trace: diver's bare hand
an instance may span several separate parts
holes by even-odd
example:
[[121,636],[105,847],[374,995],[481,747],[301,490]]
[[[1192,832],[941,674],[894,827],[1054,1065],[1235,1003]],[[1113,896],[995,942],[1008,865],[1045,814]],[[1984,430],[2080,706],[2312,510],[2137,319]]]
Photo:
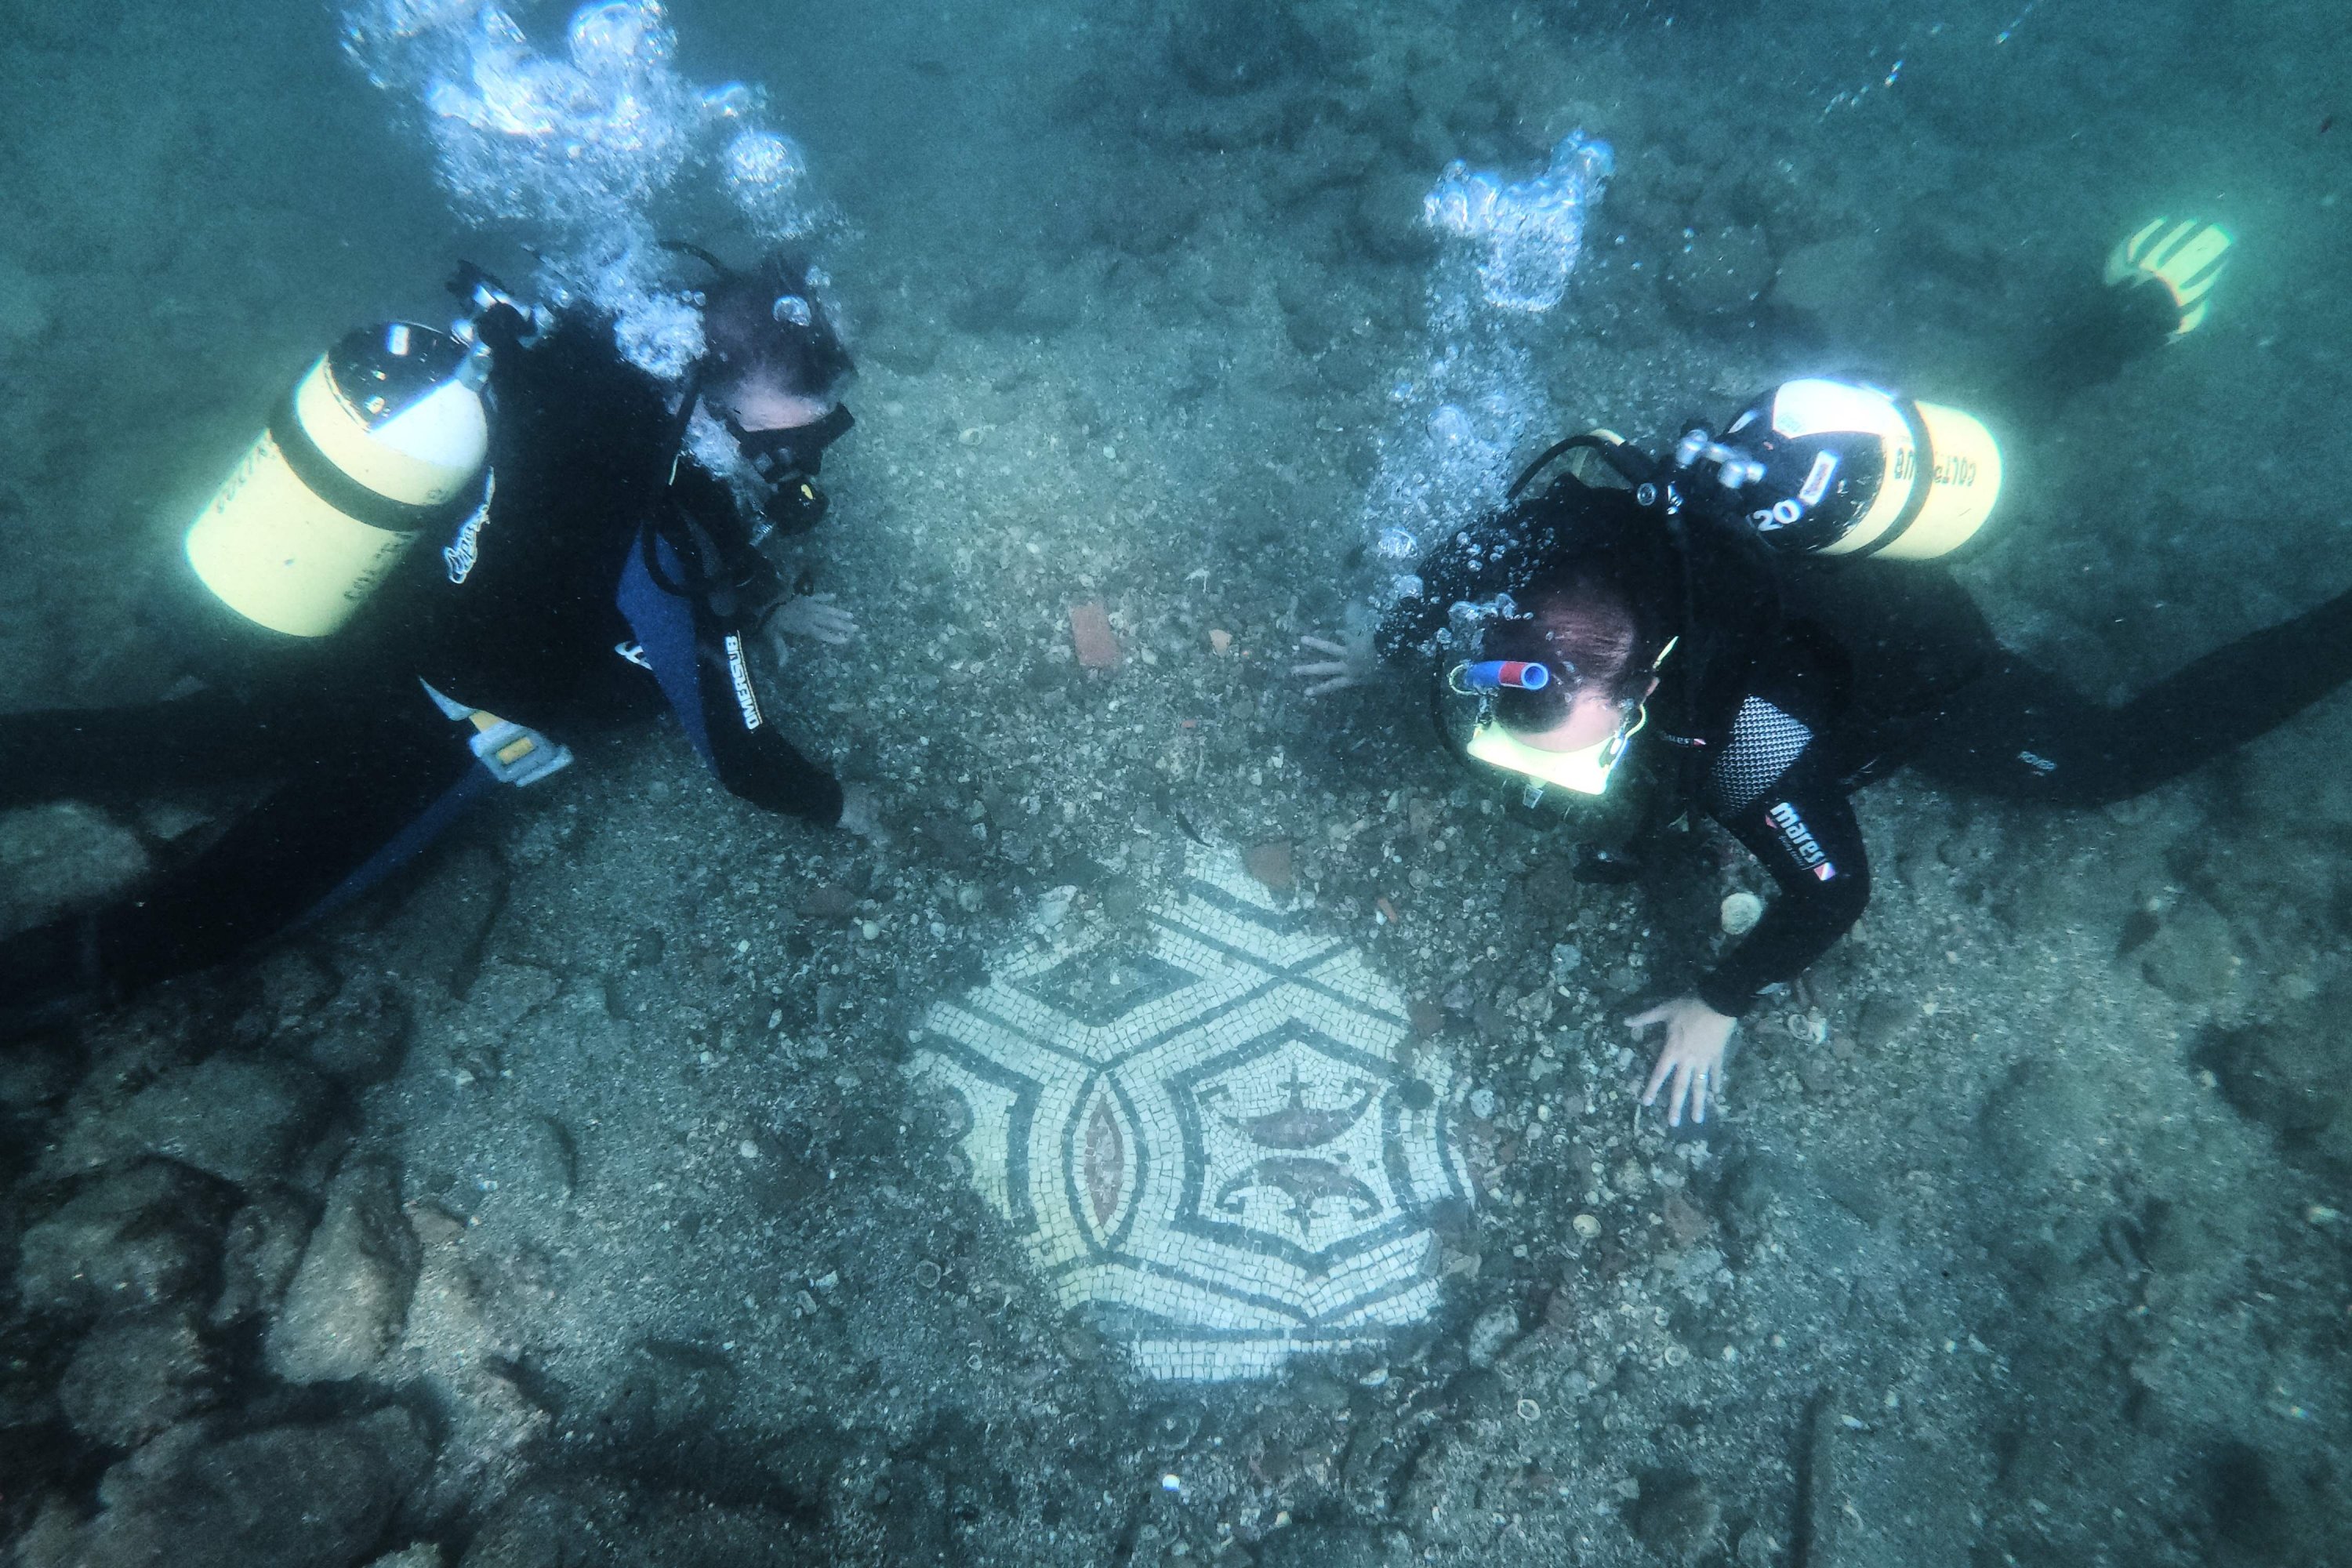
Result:
[[858,627],[853,616],[835,602],[835,595],[829,594],[797,595],[782,602],[772,614],[769,624],[772,633],[779,637],[796,637],[832,646],[845,646],[857,635]]
[[1303,694],[1311,698],[1339,689],[1368,685],[1378,675],[1378,667],[1370,635],[1349,637],[1345,643],[1311,636],[1302,636],[1299,640],[1302,649],[1334,656],[1328,659],[1296,664],[1291,669],[1292,676],[1312,682]]
[[1724,1056],[1738,1020],[1718,1013],[1696,997],[1679,997],[1626,1019],[1627,1026],[1638,1032],[1655,1023],[1666,1025],[1665,1039],[1643,1097],[1643,1105],[1654,1105],[1663,1085],[1674,1080],[1669,1103],[1669,1126],[1679,1126],[1686,1100],[1696,1123],[1704,1123],[1710,1097],[1719,1098]]

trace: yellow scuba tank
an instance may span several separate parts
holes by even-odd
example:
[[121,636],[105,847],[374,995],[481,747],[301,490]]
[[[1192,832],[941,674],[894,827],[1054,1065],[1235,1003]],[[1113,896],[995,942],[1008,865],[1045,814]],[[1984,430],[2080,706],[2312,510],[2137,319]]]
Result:
[[[1727,499],[1773,547],[1793,552],[1925,560],[1945,555],[1977,535],[2000,494],[2003,467],[1997,444],[1983,424],[1964,411],[1917,401],[1854,382],[1815,378],[1788,381],[1756,401],[1735,419],[1718,441],[1695,430],[1675,451],[1678,468],[1707,467]],[[1711,500],[1694,493],[1695,505]]]
[[384,579],[421,532],[447,527],[479,501],[488,447],[488,419],[478,390],[488,365],[479,352],[436,330],[414,323],[395,322],[352,332],[320,357],[298,382],[245,457],[185,532],[184,551],[199,581],[218,599],[249,622],[289,636],[316,639],[338,631]]

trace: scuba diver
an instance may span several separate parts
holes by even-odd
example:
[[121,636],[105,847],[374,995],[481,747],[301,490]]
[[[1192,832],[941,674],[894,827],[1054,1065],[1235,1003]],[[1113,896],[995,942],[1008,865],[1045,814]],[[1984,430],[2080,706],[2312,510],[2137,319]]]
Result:
[[[1964,588],[1936,563],[1977,535],[1999,496],[2001,460],[1989,431],[1970,416],[1847,381],[1809,378],[1777,386],[1717,431],[1694,423],[1662,461],[1602,431],[1557,443],[1517,478],[1501,510],[1444,540],[1420,562],[1418,590],[1400,598],[1365,644],[1302,639],[1328,658],[1296,667],[1314,694],[1366,680],[1379,658],[1433,658],[1441,727],[1464,755],[1544,790],[1595,798],[1642,752],[1662,779],[1646,802],[1654,826],[1696,805],[1759,858],[1780,889],[1759,922],[1679,994],[1627,1021],[1666,1030],[1643,1102],[1670,1088],[1668,1122],[1705,1119],[1736,1024],[1770,986],[1793,979],[1837,942],[1864,910],[1872,877],[1849,795],[1904,765],[1982,795],[2081,807],[2124,800],[2182,775],[2278,725],[2352,678],[2352,592],[2196,660],[2118,707],[2093,700],[2002,647]],[[2195,329],[2231,240],[2213,226],[2158,224],[2117,247],[2115,322],[2155,322],[2158,342]],[[1598,459],[1593,483],[1570,469],[1539,490],[1533,481],[1561,458]],[[1585,879],[1623,879],[1622,862],[1588,853]]]
[[450,282],[467,311],[450,331],[399,321],[353,332],[314,363],[186,534],[173,623],[199,651],[200,689],[137,706],[0,716],[0,808],[51,800],[133,796],[159,786],[273,785],[203,850],[110,907],[63,916],[0,942],[0,1024],[36,1029],[98,999],[209,965],[339,908],[390,874],[498,784],[532,787],[573,760],[552,736],[601,731],[667,707],[725,788],[757,805],[865,834],[877,832],[871,798],[843,786],[777,732],[748,655],[761,634],[845,642],[856,626],[828,596],[793,591],[759,547],[768,536],[812,528],[827,507],[815,480],[824,451],[853,424],[840,395],[855,368],[801,265],[779,256],[740,272],[688,246],[715,275],[700,297],[701,354],[678,389],[624,356],[613,317],[576,305],[554,311],[525,305],[471,266]]

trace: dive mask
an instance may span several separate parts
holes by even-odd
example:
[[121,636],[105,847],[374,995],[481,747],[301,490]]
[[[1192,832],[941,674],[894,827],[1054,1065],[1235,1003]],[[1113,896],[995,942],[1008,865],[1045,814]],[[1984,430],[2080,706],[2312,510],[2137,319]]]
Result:
[[853,426],[855,420],[845,405],[837,405],[824,417],[806,425],[753,432],[744,430],[730,414],[724,423],[744,456],[762,479],[774,485],[792,473],[814,474],[818,471],[824,452]]
[[[1526,743],[1496,721],[1484,699],[1503,687],[1538,690],[1549,683],[1549,671],[1541,664],[1490,660],[1458,664],[1446,673],[1446,686],[1457,695],[1482,697],[1478,720],[1463,749],[1468,757],[1531,780],[1591,797],[1604,795],[1612,774],[1648,721],[1646,704],[1635,704],[1612,733],[1592,745],[1568,752],[1547,751]],[[1669,638],[1649,667],[1654,674],[1680,644],[1677,637]]]
[[1613,732],[1593,745],[1570,752],[1546,751],[1525,743],[1489,718],[1481,718],[1465,746],[1467,754],[1477,761],[1581,795],[1596,797],[1604,795],[1614,770],[1629,750],[1633,739],[1647,723],[1646,707],[1639,705]]

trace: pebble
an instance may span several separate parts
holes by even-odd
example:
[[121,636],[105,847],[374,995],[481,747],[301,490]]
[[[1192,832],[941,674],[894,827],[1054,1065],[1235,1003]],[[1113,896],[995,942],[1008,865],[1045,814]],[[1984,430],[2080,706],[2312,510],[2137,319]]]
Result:
[[1250,876],[1272,891],[1279,893],[1291,891],[1297,884],[1292,845],[1286,840],[1260,844],[1248,849],[1244,856],[1244,867]]
[[1466,1337],[1465,1353],[1471,1366],[1482,1368],[1492,1366],[1498,1357],[1520,1333],[1522,1325],[1517,1310],[1507,1302],[1490,1308],[1474,1322]]
[[1204,1415],[1202,1407],[1189,1404],[1176,1404],[1162,1407],[1147,1417],[1146,1427],[1149,1442],[1164,1452],[1177,1453],[1188,1447],[1200,1431]]
[[1918,1015],[1917,1007],[1907,999],[1882,992],[1870,995],[1861,1006],[1855,1026],[1859,1044],[1865,1049],[1874,1051],[1885,1046]]
[[1491,1089],[1481,1088],[1473,1091],[1468,1098],[1468,1107],[1474,1116],[1481,1120],[1491,1120],[1498,1109],[1498,1099]]
[[1739,891],[1727,896],[1721,901],[1720,911],[1721,927],[1726,933],[1736,937],[1743,935],[1754,929],[1762,918],[1765,907],[1762,900],[1752,892]]
[[856,899],[847,889],[836,885],[825,884],[810,889],[799,899],[798,909],[803,916],[814,919],[835,920],[846,918],[855,909]]
[[1570,1226],[1579,1237],[1587,1240],[1596,1239],[1601,1234],[1602,1227],[1599,1217],[1588,1212],[1580,1212],[1573,1216]]
[[863,940],[870,942],[878,938],[881,929],[879,923],[871,920],[861,922],[860,934]]
[[1122,650],[1109,623],[1104,604],[1098,599],[1070,606],[1068,616],[1073,643],[1079,665],[1091,670],[1116,670],[1123,661]]
[[753,1140],[744,1139],[739,1142],[737,1149],[740,1157],[746,1160],[753,1160],[758,1158],[760,1152],[758,1145]]

